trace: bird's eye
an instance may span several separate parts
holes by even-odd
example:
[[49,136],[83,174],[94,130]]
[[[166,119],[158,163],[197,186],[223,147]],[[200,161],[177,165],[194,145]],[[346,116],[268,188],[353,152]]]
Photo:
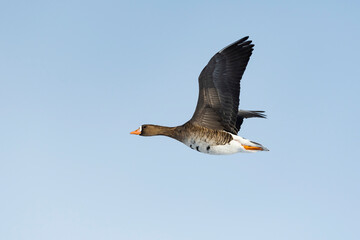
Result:
[[144,129],[148,126],[142,126],[143,130]]

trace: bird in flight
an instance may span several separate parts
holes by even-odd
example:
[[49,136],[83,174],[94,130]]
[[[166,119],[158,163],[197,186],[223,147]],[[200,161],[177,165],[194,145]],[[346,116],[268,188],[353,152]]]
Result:
[[198,79],[199,85],[199,93],[197,105],[194,113],[192,117],[189,121],[182,125],[174,127],[168,127],[149,124],[145,124],[141,126],[136,130],[130,133],[142,136],[150,136],[161,135],[173,138],[183,143],[189,147],[200,152],[210,154],[231,154],[239,152],[247,152],[268,151],[268,149],[260,144],[237,135],[245,118],[266,118],[264,111],[255,111],[239,110],[240,81],[252,54],[254,46],[247,36],[222,49],[213,56],[202,71]]

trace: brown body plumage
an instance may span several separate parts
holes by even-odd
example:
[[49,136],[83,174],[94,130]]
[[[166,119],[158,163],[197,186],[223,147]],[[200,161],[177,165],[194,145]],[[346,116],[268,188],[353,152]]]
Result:
[[156,125],[147,124],[142,126],[141,132],[140,136],[152,136],[161,135],[173,138],[183,143],[185,143],[191,140],[197,140],[206,142],[212,145],[223,145],[229,143],[233,139],[232,135],[224,131],[216,130],[194,125],[190,122],[188,122],[183,125],[175,127],[168,127]]

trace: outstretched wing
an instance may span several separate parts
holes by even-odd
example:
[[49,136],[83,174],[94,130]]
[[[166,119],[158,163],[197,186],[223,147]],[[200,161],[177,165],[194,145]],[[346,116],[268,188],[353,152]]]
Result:
[[209,62],[202,71],[199,77],[199,94],[197,106],[193,116],[190,121],[190,123],[212,129],[223,130],[237,135],[238,130],[236,124],[239,104],[240,82],[241,79],[253,50],[254,46],[248,38],[249,37],[244,37],[221,50],[213,56]]

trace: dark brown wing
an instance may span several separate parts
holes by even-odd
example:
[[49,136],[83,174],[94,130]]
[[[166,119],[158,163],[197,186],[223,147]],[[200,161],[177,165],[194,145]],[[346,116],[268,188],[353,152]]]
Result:
[[213,129],[222,130],[235,134],[237,134],[238,130],[236,124],[239,104],[240,82],[241,79],[253,50],[253,45],[247,36],[226,47],[214,55],[202,71],[199,77],[199,94],[197,106],[194,114],[190,122],[197,125]]

